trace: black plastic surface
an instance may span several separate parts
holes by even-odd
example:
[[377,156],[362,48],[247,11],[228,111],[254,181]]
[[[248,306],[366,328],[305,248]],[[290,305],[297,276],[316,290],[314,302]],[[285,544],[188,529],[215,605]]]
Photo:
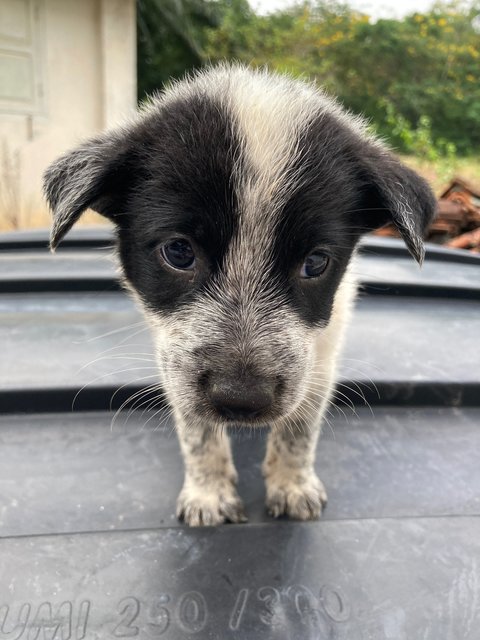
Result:
[[61,638],[160,637],[173,638],[283,638],[341,639],[442,638],[447,625],[454,638],[478,639],[478,561],[480,557],[480,456],[479,410],[426,409],[416,411],[377,409],[374,420],[366,409],[350,420],[335,419],[332,434],[327,428],[319,452],[318,467],[329,489],[330,501],[323,519],[317,523],[274,522],[263,513],[263,490],[259,466],[265,438],[241,438],[234,448],[241,479],[240,489],[252,522],[213,529],[184,529],[172,515],[176,494],[181,485],[181,461],[170,423],[156,432],[149,415],[120,416],[111,430],[111,417],[103,414],[5,418],[0,422],[1,452],[2,539],[0,543],[0,614],[7,618],[2,631]]
[[[0,637],[18,640],[93,640],[102,638],[252,640],[478,640],[480,636],[480,364],[477,345],[480,332],[479,263],[475,258],[457,259],[443,249],[432,248],[421,273],[396,241],[368,239],[355,267],[365,290],[357,303],[342,362],[340,391],[356,405],[333,405],[318,448],[317,469],[329,492],[329,503],[321,521],[309,523],[274,521],[266,515],[260,466],[267,433],[234,432],[234,455],[249,523],[188,530],[174,517],[175,501],[182,483],[183,467],[171,417],[164,407],[148,411],[149,402],[117,414],[107,410],[112,397],[114,407],[157,378],[149,332],[134,305],[118,288],[114,264],[109,257],[110,231],[79,230],[53,258],[45,250],[45,232],[0,240],[6,248],[0,259]],[[362,407],[362,393],[374,404]]]
[[[135,529],[176,526],[175,501],[182,484],[183,469],[173,423],[166,410],[156,412],[119,413],[115,418],[109,413],[46,414],[39,416],[0,416],[0,484],[4,497],[0,525],[3,536],[83,532],[92,530]],[[455,516],[480,516],[480,408],[457,409],[430,407],[413,409],[378,406],[372,411],[365,407],[340,411],[333,407],[318,448],[317,470],[329,490],[329,503],[324,515],[325,520]],[[264,512],[264,490],[260,467],[265,448],[266,433],[259,430],[256,434],[234,433],[234,455],[239,475],[239,491],[245,501],[250,523],[273,522]]]

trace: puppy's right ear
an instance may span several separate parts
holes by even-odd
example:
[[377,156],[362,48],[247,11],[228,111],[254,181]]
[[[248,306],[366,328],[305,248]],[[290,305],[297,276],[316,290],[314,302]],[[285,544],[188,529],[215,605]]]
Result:
[[49,167],[44,175],[44,194],[53,213],[53,224],[50,241],[50,246],[53,251],[65,235],[86,209],[91,208],[115,222],[125,211],[125,204],[134,181],[134,161],[128,134],[124,131],[97,136],[62,156]]

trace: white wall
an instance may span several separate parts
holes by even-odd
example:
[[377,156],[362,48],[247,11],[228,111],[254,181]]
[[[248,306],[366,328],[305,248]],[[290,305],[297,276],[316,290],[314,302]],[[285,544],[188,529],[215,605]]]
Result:
[[131,115],[136,106],[136,45],[135,0],[0,0],[0,217],[16,207],[22,210],[24,224],[37,224],[46,210],[41,195],[41,176],[47,165],[58,155],[84,138]]

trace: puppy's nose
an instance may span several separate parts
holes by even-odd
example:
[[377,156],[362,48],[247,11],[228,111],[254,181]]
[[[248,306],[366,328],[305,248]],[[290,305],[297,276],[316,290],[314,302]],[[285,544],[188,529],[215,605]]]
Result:
[[269,408],[273,403],[275,392],[275,384],[260,377],[238,378],[229,378],[218,375],[209,379],[207,394],[212,404],[219,413],[230,420],[252,419]]

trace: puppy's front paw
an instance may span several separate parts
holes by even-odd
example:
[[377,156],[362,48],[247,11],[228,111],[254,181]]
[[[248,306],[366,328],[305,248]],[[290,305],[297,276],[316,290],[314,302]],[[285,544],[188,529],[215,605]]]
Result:
[[266,504],[268,513],[275,518],[284,515],[300,520],[311,520],[319,518],[327,501],[327,495],[323,484],[313,471],[309,472],[297,472],[292,475],[277,472],[266,476],[266,487],[267,491]]
[[199,485],[185,484],[177,501],[177,517],[190,526],[208,526],[217,525],[227,521],[234,523],[246,522],[247,518],[244,512],[243,504],[232,483],[223,479],[208,485]]

